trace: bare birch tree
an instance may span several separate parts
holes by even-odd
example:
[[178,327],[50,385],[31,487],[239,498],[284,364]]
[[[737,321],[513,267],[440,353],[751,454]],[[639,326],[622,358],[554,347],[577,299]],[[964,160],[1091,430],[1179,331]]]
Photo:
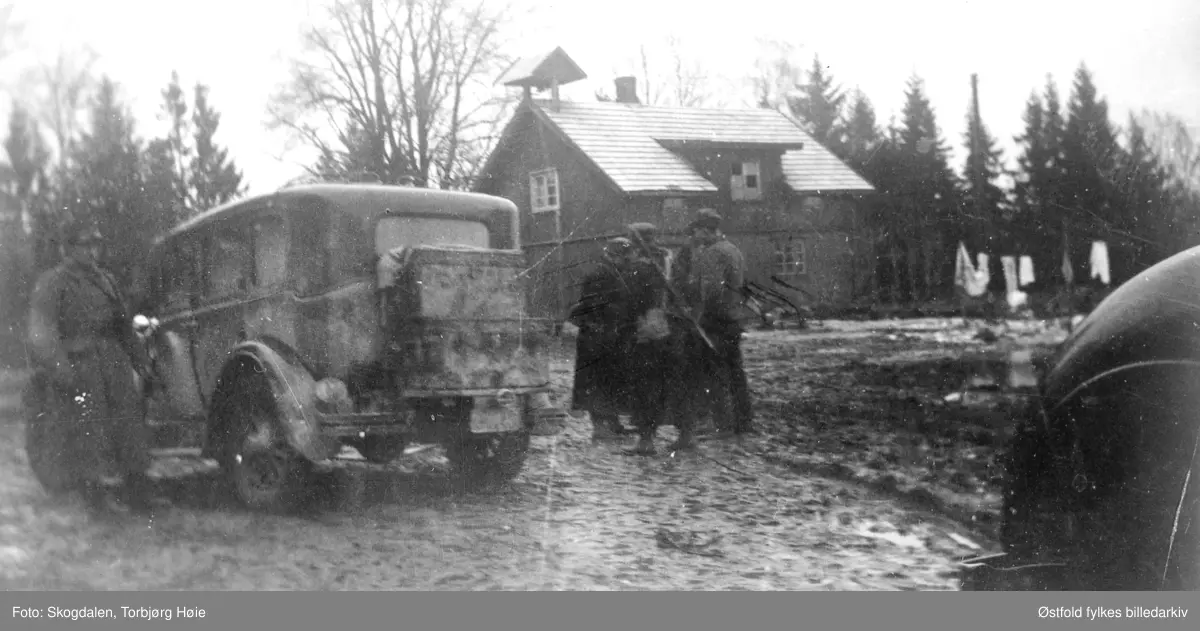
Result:
[[53,63],[45,63],[27,72],[22,81],[30,109],[36,113],[48,132],[52,135],[58,170],[65,168],[73,144],[77,139],[83,126],[89,98],[96,83],[92,70],[99,57],[94,50],[85,47],[73,50],[60,50]]
[[[700,107],[712,104],[714,91],[701,61],[688,53],[685,49],[683,40],[671,33],[659,41],[639,44],[635,64],[642,95],[638,97],[643,104],[688,107]],[[597,100],[611,100],[606,91],[599,91],[596,96]]]
[[795,61],[797,47],[784,41],[759,39],[758,46],[761,52],[756,62],[754,73],[748,78],[752,93],[754,106],[770,109],[786,110],[789,96],[798,91],[803,82],[801,66]]
[[371,180],[393,184],[410,180],[417,185],[450,188],[467,186],[479,153],[486,155],[504,108],[492,95],[491,81],[506,65],[501,49],[505,10],[486,7],[483,2],[462,0],[330,0],[327,22],[305,32],[303,54],[292,62],[291,79],[275,93],[268,108],[270,124],[318,151],[319,163],[309,169],[313,174],[355,180]]
[[1193,137],[1186,123],[1175,114],[1144,110],[1135,118],[1145,131],[1147,145],[1161,163],[1171,171],[1176,184],[1200,194],[1200,139]]

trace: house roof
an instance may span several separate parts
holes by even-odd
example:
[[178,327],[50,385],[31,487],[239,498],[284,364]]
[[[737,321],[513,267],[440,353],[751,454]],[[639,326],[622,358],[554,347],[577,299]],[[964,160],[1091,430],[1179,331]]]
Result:
[[719,188],[696,171],[688,161],[663,145],[682,141],[777,146],[784,149],[783,168],[786,183],[795,191],[873,191],[872,186],[807,134],[791,119],[779,111],[764,109],[735,109],[727,110],[649,106],[611,102],[560,102],[557,107],[549,107],[549,101],[535,100],[536,110],[556,126],[624,192],[715,192]]

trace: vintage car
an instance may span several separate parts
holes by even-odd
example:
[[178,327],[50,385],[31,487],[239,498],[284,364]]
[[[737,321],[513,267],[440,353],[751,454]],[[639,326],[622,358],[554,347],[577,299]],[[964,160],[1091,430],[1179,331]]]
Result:
[[236,498],[253,509],[291,509],[306,496],[305,487],[347,444],[375,463],[393,461],[409,443],[441,443],[457,474],[474,481],[506,481],[521,471],[536,414],[554,412],[548,404],[550,321],[529,317],[523,285],[524,254],[519,250],[516,207],[507,200],[484,195],[376,185],[308,185],[231,203],[200,215],[163,236],[148,253],[137,292],[141,325],[156,321],[146,340],[155,363],[147,417],[162,447],[201,447],[201,456],[216,460]]
[[1039,383],[1040,394],[1022,420],[1008,451],[1001,538],[1005,553],[967,560],[963,569],[963,588],[970,590],[1200,590],[1200,470],[1197,449],[1200,444],[1200,248],[1194,248],[1161,262],[1122,285],[1095,308],[1061,346],[1046,367]]

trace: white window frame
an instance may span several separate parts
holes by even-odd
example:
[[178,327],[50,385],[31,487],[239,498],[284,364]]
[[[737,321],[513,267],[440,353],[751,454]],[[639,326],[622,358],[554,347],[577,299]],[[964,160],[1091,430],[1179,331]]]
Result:
[[[732,163],[737,166],[740,173],[733,173],[734,170],[731,165],[731,196],[734,201],[762,199],[763,193],[763,187],[760,164],[756,159],[751,161],[743,161]],[[747,186],[747,179],[753,177],[753,186]]]
[[532,213],[552,212],[560,210],[562,193],[558,174],[555,168],[531,172],[529,177],[530,187],[530,200]]
[[807,244],[802,238],[788,238],[774,241],[774,274],[783,277],[802,276],[808,274],[807,265]]

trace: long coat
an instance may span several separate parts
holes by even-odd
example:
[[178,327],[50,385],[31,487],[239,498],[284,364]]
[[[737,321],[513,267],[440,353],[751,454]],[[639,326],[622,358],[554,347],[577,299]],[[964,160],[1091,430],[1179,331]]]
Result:
[[102,481],[106,478],[145,472],[150,466],[149,433],[145,423],[145,403],[137,370],[144,365],[144,354],[136,338],[126,300],[113,276],[100,268],[69,260],[40,276],[31,295],[28,348],[38,382],[42,384],[41,401],[46,413],[39,421],[52,423],[45,427],[46,449],[55,450],[68,478],[77,481]]
[[573,388],[573,409],[615,413],[627,411],[629,406],[628,395],[630,385],[626,369],[628,342],[623,336],[626,331],[627,301],[628,294],[627,279],[619,267],[605,260],[599,267],[584,278],[581,284],[581,299],[573,307],[568,319],[580,329],[576,342],[576,364]]

